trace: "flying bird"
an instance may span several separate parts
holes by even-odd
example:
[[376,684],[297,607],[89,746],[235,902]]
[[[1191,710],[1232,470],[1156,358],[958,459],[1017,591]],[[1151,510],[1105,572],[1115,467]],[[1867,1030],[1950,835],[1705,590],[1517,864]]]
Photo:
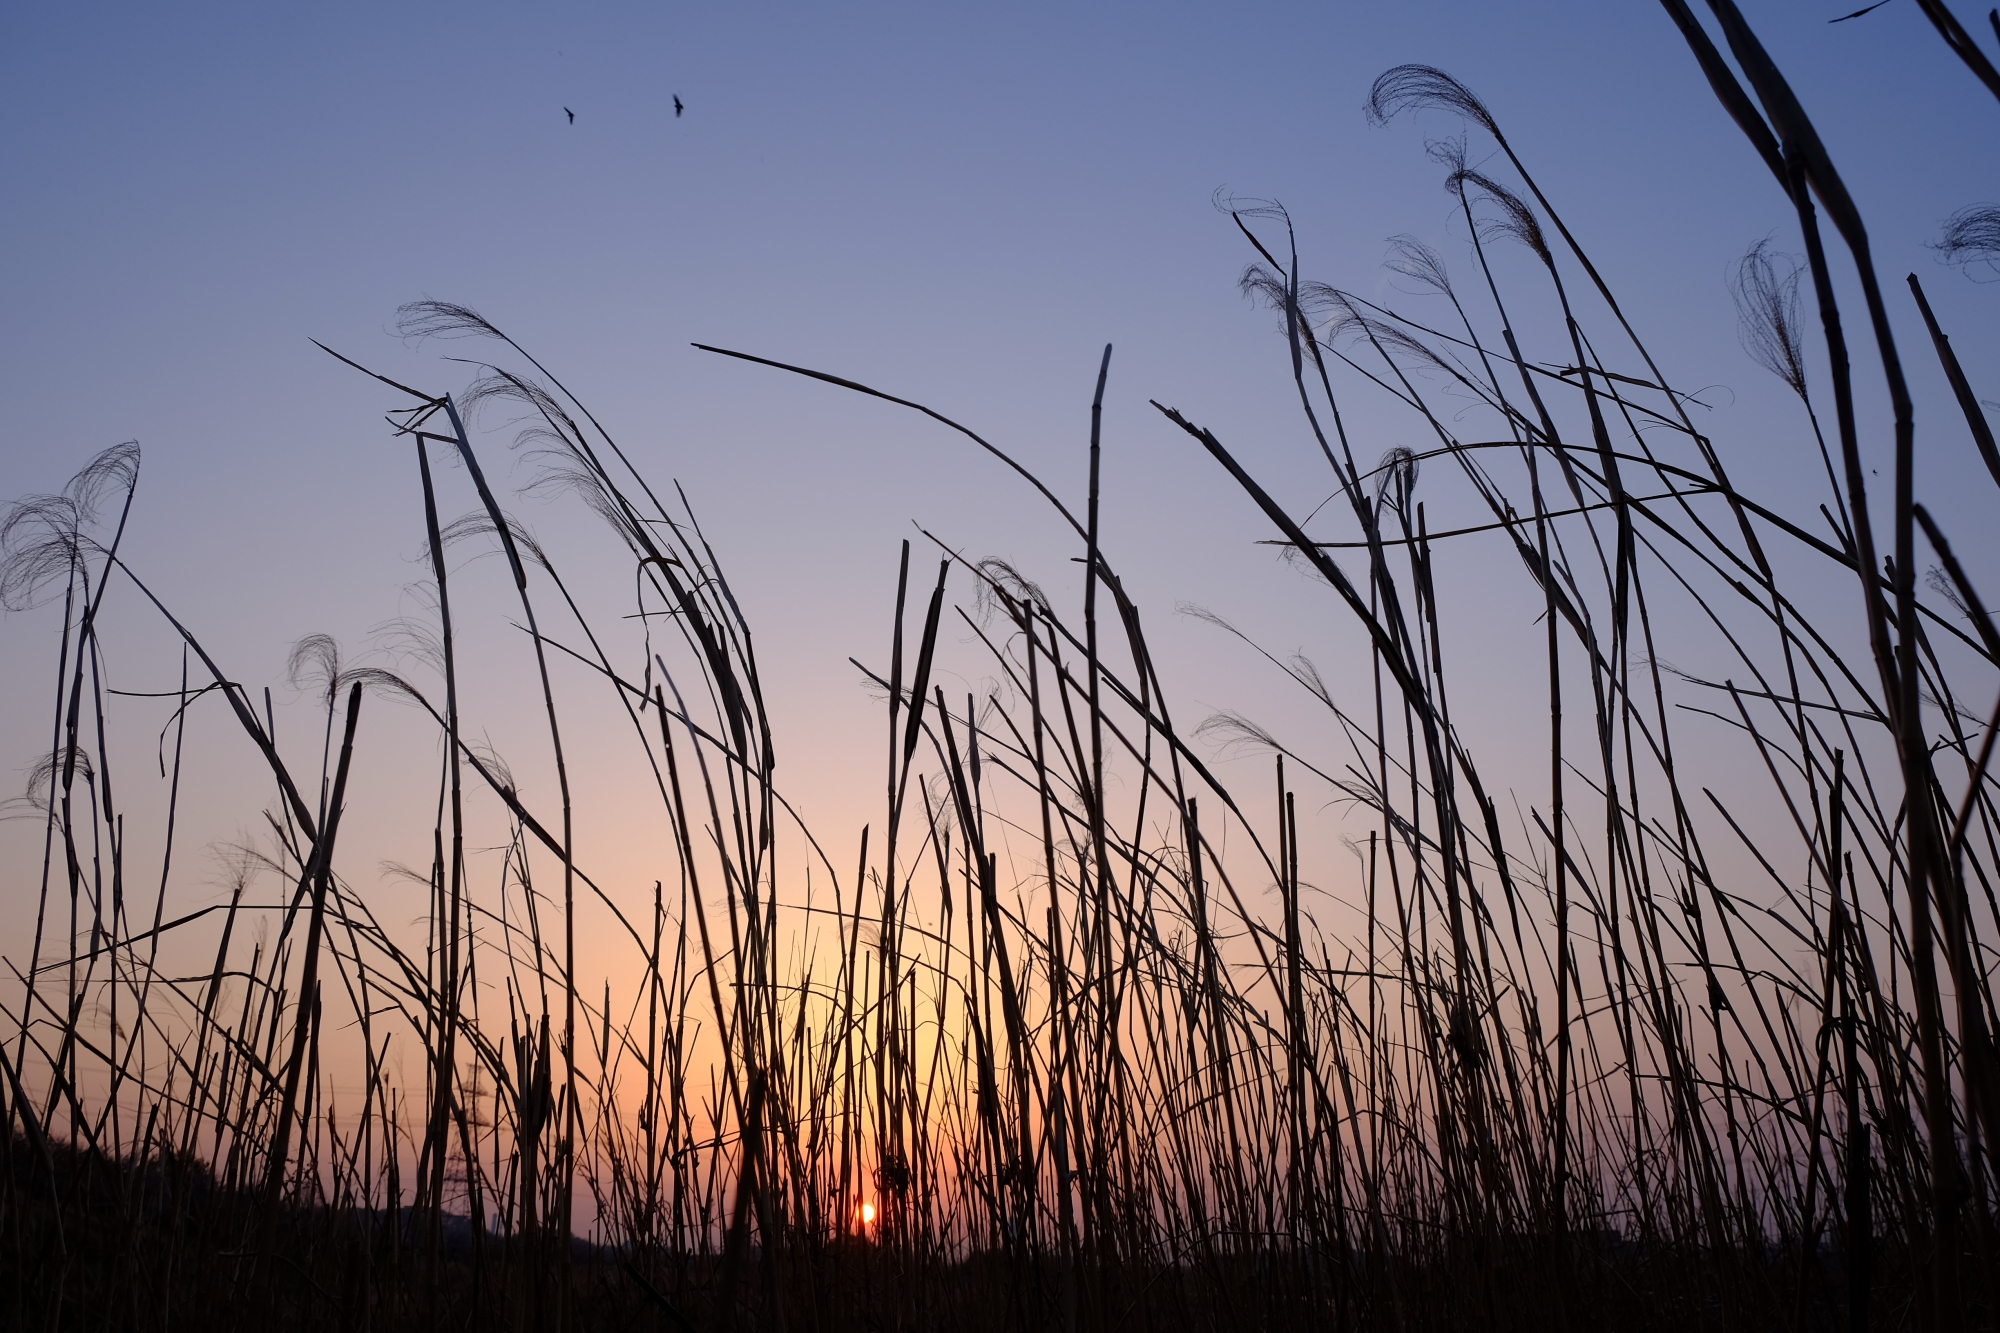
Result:
[[1830,23],[1837,23],[1861,17],[1886,4],[1889,0],[1876,0],[1876,2],[1868,5],[1863,8],[1828,21]]
[[575,114],[571,109],[564,107],[565,112],[568,117],[568,123],[574,124]]
[[676,94],[673,99],[673,104],[676,117],[678,118],[682,115],[684,108],[682,101]]

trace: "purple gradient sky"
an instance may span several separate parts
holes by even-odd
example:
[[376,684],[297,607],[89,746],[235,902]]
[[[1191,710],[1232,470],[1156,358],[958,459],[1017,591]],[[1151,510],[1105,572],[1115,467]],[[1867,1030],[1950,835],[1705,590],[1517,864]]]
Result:
[[[1246,247],[1209,198],[1218,189],[1283,199],[1298,222],[1306,275],[1404,301],[1379,275],[1386,236],[1412,231],[1463,263],[1464,246],[1423,139],[1455,128],[1440,116],[1371,129],[1359,109],[1375,74],[1413,59],[1445,67],[1485,97],[1682,387],[1708,387],[1715,433],[1741,485],[1808,516],[1821,497],[1793,404],[1739,349],[1726,279],[1735,257],[1764,234],[1795,250],[1783,200],[1711,95],[1663,12],[1651,4],[392,6],[75,5],[10,8],[1,20],[0,390],[9,407],[0,453],[4,497],[55,488],[96,449],[136,436],[147,452],[131,557],[243,681],[277,682],[291,641],[324,630],[359,652],[420,570],[415,480],[378,420],[389,396],[317,352],[309,336],[424,387],[458,388],[467,372],[393,336],[395,306],[428,295],[475,305],[564,375],[656,479],[685,483],[758,630],[791,789],[818,822],[848,830],[871,812],[877,714],[844,661],[882,657],[898,542],[919,520],[975,555],[1009,555],[1060,582],[1068,550],[1029,492],[950,435],[890,408],[690,350],[697,339],[815,366],[920,399],[978,428],[1075,495],[1098,348],[1116,343],[1107,413],[1107,543],[1152,626],[1183,716],[1238,706],[1280,722],[1292,705],[1236,643],[1168,613],[1181,600],[1212,605],[1283,651],[1347,635],[1330,602],[1257,546],[1263,526],[1145,400],[1158,397],[1212,426],[1301,509],[1323,496],[1271,321],[1235,291]],[[1907,2],[1831,27],[1843,4],[1761,3],[1748,13],[1805,98],[1870,220],[1885,273],[1920,272],[1977,381],[1994,360],[1997,287],[1969,282],[1923,249],[1953,209],[2000,195],[1992,151],[2000,112]],[[11,787],[44,743],[54,617],[9,616],[0,635],[0,776]],[[1992,569],[1991,534],[1962,423],[1925,421],[1927,487],[1974,559]],[[522,501],[524,518],[622,590],[624,568],[576,510]],[[1367,457],[1412,440],[1413,426],[1355,394],[1352,423]],[[171,689],[172,659],[135,649],[114,665],[124,689]],[[1904,347],[1928,403],[1941,399],[1912,319]],[[1527,635],[1528,620],[1487,614],[1470,598],[1473,629]],[[217,796],[215,829],[255,815]]]

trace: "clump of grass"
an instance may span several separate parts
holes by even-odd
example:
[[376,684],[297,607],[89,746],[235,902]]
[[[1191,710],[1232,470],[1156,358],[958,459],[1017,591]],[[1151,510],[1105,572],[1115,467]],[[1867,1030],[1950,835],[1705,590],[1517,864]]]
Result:
[[[1289,219],[1275,204],[1232,209],[1255,260],[1243,287],[1278,314],[1301,411],[1339,505],[1315,520],[1256,478],[1215,430],[1161,406],[1317,577],[1366,656],[1359,682],[1256,649],[1325,714],[1339,751],[1234,714],[1182,723],[1100,524],[1107,347],[1090,412],[1081,512],[985,438],[923,405],[827,374],[729,353],[926,413],[1020,475],[1067,523],[1084,581],[1072,608],[1013,566],[937,547],[936,575],[903,543],[883,660],[855,666],[885,702],[883,808],[846,864],[785,801],[749,620],[685,498],[662,501],[605,429],[542,364],[469,308],[429,301],[404,310],[408,334],[479,339],[494,357],[462,395],[386,383],[422,507],[434,622],[415,628],[420,671],[344,666],[330,641],[302,643],[293,664],[323,705],[316,788],[270,707],[225,672],[120,554],[139,456],[121,447],[4,520],[0,594],[11,608],[60,593],[64,607],[49,754],[31,794],[46,831],[38,923],[5,1051],[0,1217],[16,1321],[285,1325],[1035,1328],[1736,1324],[1989,1326],[1993,1320],[1995,811],[1988,772],[2000,716],[1961,705],[2000,662],[2000,638],[1975,583],[1913,491],[1914,412],[1859,215],[1799,105],[1732,6],[1714,6],[1741,79],[1689,9],[1667,7],[1797,216],[1827,364],[1810,378],[1796,273],[1754,248],[1740,282],[1750,350],[1801,399],[1828,473],[1823,535],[1742,491],[1483,102],[1440,70],[1406,65],[1376,83],[1369,114],[1447,111],[1500,148],[1509,178],[1440,152],[1476,278],[1405,240],[1391,263],[1444,301],[1426,319],[1304,277]],[[334,853],[371,693],[412,703],[436,730],[436,795],[418,937],[379,918]],[[130,584],[184,641],[162,866],[132,911],[100,613],[112,584]],[[1537,777],[1480,762],[1462,697],[1471,658],[1439,590],[1461,549],[1518,559],[1537,632]],[[190,705],[216,693],[271,779],[270,841],[242,857],[227,903],[170,917],[172,833]],[[463,715],[453,547],[498,548],[534,672],[554,797],[532,798]],[[467,418],[490,403],[525,417],[540,489],[572,492],[620,538],[632,619],[608,626],[494,492]],[[659,807],[652,885],[600,879],[579,836],[570,742],[591,691],[610,702]],[[1848,251],[1898,430],[1882,558],[1821,210]],[[1709,785],[1691,727],[1722,727],[1765,786],[1760,819]],[[1369,466],[1344,403],[1386,392],[1428,437]],[[1353,869],[1313,866],[1306,787],[1345,806]],[[1269,789],[1233,791],[1211,760],[1217,741],[1271,757]],[[577,944],[587,914],[637,965],[586,977]],[[1802,561],[1855,581],[1845,617],[1799,591]],[[985,697],[944,690],[954,641],[978,645]],[[1666,665],[1667,636],[1722,655],[1719,680]],[[186,977],[161,952],[211,938],[213,965]],[[1962,400],[1970,384],[1926,304],[1933,346]],[[359,1106],[330,1095],[332,1064],[361,1070]],[[1434,531],[1426,509],[1441,498],[1480,520]],[[1919,528],[1939,567],[1926,601],[1915,579]],[[444,481],[471,513],[447,522]]]

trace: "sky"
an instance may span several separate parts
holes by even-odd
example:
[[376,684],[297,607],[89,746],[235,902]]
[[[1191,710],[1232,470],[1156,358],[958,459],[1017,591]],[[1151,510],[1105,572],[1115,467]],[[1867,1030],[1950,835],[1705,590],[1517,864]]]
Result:
[[[421,517],[410,458],[381,422],[396,396],[323,355],[309,339],[433,392],[463,387],[467,345],[412,345],[393,331],[397,305],[428,296],[475,306],[562,375],[656,481],[681,481],[756,628],[789,792],[817,823],[851,832],[870,815],[880,712],[846,660],[885,657],[898,548],[920,523],[973,556],[1000,555],[1074,585],[1064,534],[1031,493],[960,439],[899,409],[692,349],[700,341],[821,369],[922,401],[986,434],[1073,500],[1081,496],[1090,394],[1103,344],[1115,345],[1105,409],[1106,539],[1189,719],[1221,707],[1289,717],[1280,681],[1236,642],[1172,609],[1210,605],[1280,652],[1352,642],[1328,598],[1268,551],[1260,518],[1147,400],[1187,410],[1303,510],[1324,499],[1273,318],[1236,291],[1249,250],[1215,197],[1277,198],[1296,220],[1303,272],[1382,300],[1411,298],[1380,272],[1387,237],[1411,232],[1465,263],[1466,243],[1424,140],[1458,130],[1435,112],[1376,129],[1360,111],[1373,76],[1408,60],[1442,66],[1485,98],[1678,384],[1696,389],[1737,480],[1791,514],[1820,502],[1794,403],[1740,348],[1727,280],[1736,257],[1762,236],[1796,250],[1783,198],[1711,94],[1663,11],[1649,3],[1401,4],[107,5],[9,6],[0,23],[0,377],[0,499],[55,489],[97,449],[136,438],[146,452],[129,558],[237,677],[289,701],[284,655],[307,632],[333,633],[358,660],[422,574]],[[1807,104],[1868,219],[1885,275],[1917,271],[1977,380],[1996,352],[1995,288],[1944,267],[1925,246],[1954,209],[2000,196],[1991,149],[2000,111],[1906,0],[1835,26],[1842,3],[1746,3],[1745,10]],[[0,620],[0,783],[20,783],[44,741],[57,620],[45,610]],[[1963,423],[1942,419],[1925,435],[1924,484],[1974,560],[1992,560]],[[629,577],[620,553],[578,508],[526,497],[517,511],[616,597]],[[129,606],[129,649],[111,663],[122,689],[172,689],[179,660]],[[255,822],[256,776],[218,740],[207,837]],[[1357,397],[1352,423],[1369,458],[1412,439],[1410,423]],[[1533,622],[1465,593],[1472,631],[1534,650]],[[1940,394],[1906,303],[1896,308],[1920,396]],[[1463,688],[1503,701],[1516,684],[1498,672]],[[1880,403],[1864,402],[1871,449],[1887,438]]]

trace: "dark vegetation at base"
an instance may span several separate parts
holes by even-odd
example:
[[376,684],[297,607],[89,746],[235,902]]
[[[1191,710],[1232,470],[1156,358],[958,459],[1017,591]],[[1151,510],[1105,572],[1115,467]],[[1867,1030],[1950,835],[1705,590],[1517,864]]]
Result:
[[[449,1215],[434,1257],[414,1217],[271,1204],[222,1188],[201,1162],[166,1152],[119,1164],[65,1144],[43,1154],[17,1136],[0,1191],[0,1325],[23,1330],[382,1330],[567,1326],[587,1333],[714,1328],[719,1259],[576,1242],[569,1265],[534,1259],[492,1231],[476,1241],[466,1217]],[[1167,1256],[1087,1269],[1080,1285],[1084,1322],[1103,1329],[1286,1330],[1309,1328],[1542,1330],[1555,1325],[1562,1303],[1596,1330],[1796,1328],[1810,1332],[1851,1327],[1839,1280],[1845,1256],[1825,1246],[1808,1264],[1803,1288],[1796,1249],[1716,1253],[1637,1244],[1610,1231],[1561,1238],[1452,1239],[1430,1252],[1320,1254],[1250,1243],[1204,1260]],[[999,1252],[928,1262],[893,1244],[792,1235],[768,1254],[757,1247],[738,1312],[745,1329],[948,1331],[967,1333],[1048,1327],[1058,1322],[1061,1285],[1053,1265]],[[1908,1323],[1910,1269],[1894,1251],[1879,1251],[1871,1328]],[[529,1317],[538,1273],[547,1307],[542,1322]],[[1970,1307],[1971,1327],[1992,1327],[1991,1310]]]
[[[1822,528],[1793,496],[1744,495],[1494,118],[1469,89],[1422,65],[1388,71],[1368,109],[1452,114],[1469,137],[1432,145],[1462,222],[1475,276],[1454,286],[1441,258],[1408,240],[1395,270],[1437,297],[1419,319],[1306,278],[1275,205],[1232,209],[1256,260],[1243,289],[1277,314],[1332,524],[1349,539],[1318,542],[1212,430],[1161,408],[1267,518],[1369,671],[1331,686],[1304,656],[1264,655],[1325,709],[1325,733],[1284,740],[1241,715],[1175,722],[1144,619],[1099,538],[1101,411],[1109,348],[1091,411],[1085,503],[1077,508],[965,427],[902,399],[995,455],[1058,510],[1082,565],[1081,608],[1059,606],[1020,570],[939,542],[931,582],[904,544],[885,661],[861,667],[887,709],[884,823],[861,831],[858,865],[835,867],[775,787],[775,755],[748,619],[686,503],[663,504],[610,435],[532,356],[469,308],[424,301],[402,312],[413,337],[478,337],[491,364],[462,397],[390,385],[406,476],[421,491],[433,616],[412,677],[344,666],[320,635],[293,652],[293,679],[324,704],[323,734],[283,738],[257,698],[170,621],[186,645],[158,760],[172,798],[182,784],[181,738],[197,705],[241,731],[274,783],[268,841],[223,902],[171,913],[172,800],[160,866],[127,865],[114,700],[103,684],[106,593],[169,614],[120,551],[138,477],[135,446],[101,454],[61,495],[29,497],[0,522],[0,603],[64,606],[58,691],[47,760],[37,767],[45,869],[17,1028],[0,1044],[0,1314],[26,1328],[1992,1328],[1996,1236],[1999,626],[1915,490],[1916,419],[1884,287],[1854,204],[1800,104],[1728,0],[1711,0],[1728,57],[1681,0],[1666,1],[1709,81],[1771,172],[1804,264],[1747,255],[1739,285],[1751,353],[1798,397],[1825,472]],[[1533,624],[1547,786],[1501,789],[1453,717],[1455,681],[1481,667],[1441,607],[1436,572],[1473,535],[1525,570],[1520,622]],[[395,697],[436,730],[440,765],[417,925],[387,927],[335,851],[365,697]],[[462,415],[484,405],[527,415],[536,485],[576,493],[623,539],[633,605],[619,625],[592,622],[555,561],[499,502]],[[614,698],[660,798],[652,889],[599,884],[571,794],[575,691]],[[461,715],[452,596],[495,576],[532,660],[553,779],[521,784]],[[1367,831],[1333,926],[1301,865],[1293,781],[1309,775]],[[1349,392],[1388,392],[1426,435],[1363,470],[1340,404]],[[1956,407],[1999,486],[2000,447],[1913,274],[1894,313],[1920,317]],[[578,974],[577,911],[595,911],[638,956],[637,994]],[[1230,792],[1192,741],[1249,746],[1276,759],[1265,793]],[[1718,747],[1767,786],[1760,823],[1696,772]],[[1999,209],[1954,218],[1943,252],[1991,264]],[[978,641],[986,696],[948,697],[939,649]],[[1871,368],[1895,418],[1875,441],[1856,407],[1855,378]],[[1425,503],[1445,486],[1482,521],[1434,530]],[[201,936],[201,972],[166,967],[164,935]],[[497,889],[467,837],[505,828]],[[1721,664],[1717,680],[1661,659],[1689,644]],[[357,1073],[339,1108],[321,1054]],[[1811,292],[1824,351],[1809,352],[1801,291]]]

